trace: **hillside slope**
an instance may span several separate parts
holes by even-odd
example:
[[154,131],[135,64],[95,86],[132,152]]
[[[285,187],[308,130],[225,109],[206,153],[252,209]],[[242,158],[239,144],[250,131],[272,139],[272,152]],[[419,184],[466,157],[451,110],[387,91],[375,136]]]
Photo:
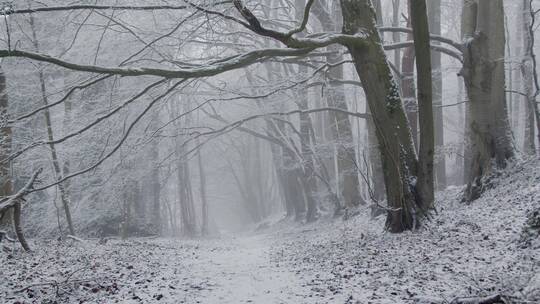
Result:
[[[516,303],[540,303],[540,240],[536,229],[540,228],[540,216],[536,213],[536,219],[532,219],[533,212],[540,210],[540,164],[537,160],[515,164],[488,182],[491,186],[480,199],[470,204],[461,203],[461,189],[453,188],[437,194],[437,213],[431,221],[417,231],[394,235],[384,232],[384,216],[374,220],[368,220],[368,212],[349,221],[329,223],[325,226],[313,225],[310,230],[304,228],[298,233],[286,232],[281,235],[288,241],[275,252],[274,260],[284,262],[301,274],[306,285],[310,286],[316,303],[447,303],[458,297],[500,294],[508,296]],[[537,226],[525,230],[528,214],[530,218],[529,223]]]

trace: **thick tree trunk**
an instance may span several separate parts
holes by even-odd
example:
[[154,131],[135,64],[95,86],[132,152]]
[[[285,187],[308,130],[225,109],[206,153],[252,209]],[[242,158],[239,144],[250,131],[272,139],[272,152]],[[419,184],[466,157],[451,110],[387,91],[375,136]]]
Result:
[[179,161],[177,172],[178,183],[177,188],[179,193],[178,194],[182,224],[182,231],[185,236],[191,237],[195,235],[195,228],[194,208],[191,194],[191,183],[187,159],[183,156]]
[[[433,84],[433,109],[435,136],[435,148],[441,150],[444,146],[444,128],[443,103],[442,89],[443,85],[441,58],[441,53],[436,51],[431,53]],[[441,35],[441,0],[427,0],[429,24],[430,33],[434,35]],[[443,190],[447,184],[446,169],[446,157],[444,153],[435,160],[435,179],[437,190]],[[432,44],[437,45],[441,43],[432,40]]]
[[[384,179],[381,162],[378,141],[375,130],[375,127],[372,119],[368,119],[366,122],[370,165],[371,165],[371,191],[372,197],[370,198],[378,203],[383,201],[385,197],[385,192]],[[393,4],[393,23],[399,23],[399,0],[395,0]],[[400,54],[401,52],[398,48],[394,53],[394,65],[399,68],[400,60]],[[376,216],[385,211],[379,208],[372,209],[372,216]],[[382,27],[383,23],[381,14],[377,14],[377,25]],[[393,39],[396,44],[400,39],[400,33],[393,33]],[[371,114],[368,104],[366,102],[366,113]],[[381,4],[379,0],[378,6],[380,11]]]
[[373,118],[380,149],[388,202],[389,207],[394,210],[388,211],[387,226],[391,232],[399,232],[414,228],[419,215],[423,215],[424,210],[417,208],[422,206],[416,191],[417,169],[417,162],[415,149],[410,128],[397,86],[394,80],[377,30],[375,26],[375,14],[370,0],[341,0],[344,21],[343,32],[347,34],[355,34],[361,31],[367,36],[363,42],[351,43],[347,45],[353,59],[358,74],[362,82],[367,99]]
[[420,132],[418,162],[418,182],[417,187],[421,197],[422,209],[426,210],[433,207],[434,197],[434,149],[435,149],[433,112],[432,99],[433,94],[432,85],[432,74],[430,40],[426,0],[413,0],[411,8],[411,16],[414,40],[415,52],[417,56],[416,64],[417,72],[419,128]]
[[523,99],[525,107],[524,112],[524,120],[525,124],[524,128],[523,145],[523,151],[529,155],[535,155],[535,103],[536,103],[534,90],[533,67],[534,63],[532,51],[533,51],[533,38],[530,31],[532,20],[530,10],[530,0],[521,0],[521,15],[523,16],[521,29],[522,31],[522,43],[524,52],[520,68],[522,81],[523,91],[524,94]]
[[464,0],[463,26],[462,31],[465,44],[464,59],[464,64],[461,72],[467,91],[469,103],[469,131],[471,150],[471,168],[467,179],[468,185],[464,196],[464,200],[471,201],[477,199],[483,191],[483,177],[491,174],[493,162],[500,168],[505,167],[507,160],[513,156],[514,152],[512,148],[506,102],[504,58],[505,54],[504,10],[502,0]]

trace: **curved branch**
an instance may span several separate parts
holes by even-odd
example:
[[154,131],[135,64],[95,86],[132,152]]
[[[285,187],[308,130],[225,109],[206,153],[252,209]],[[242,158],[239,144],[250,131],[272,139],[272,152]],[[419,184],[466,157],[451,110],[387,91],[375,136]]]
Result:
[[[434,50],[443,53],[452,57],[463,63],[463,61],[462,54],[445,47],[438,45],[433,45],[432,43],[431,48]],[[405,48],[414,46],[414,41],[405,41],[407,42],[402,42],[393,44],[385,45],[383,46],[385,50],[391,50]]]
[[315,0],[309,0],[305,7],[302,21],[299,27],[290,31],[285,35],[289,37],[297,33],[299,33],[305,30],[306,27],[309,20],[309,16],[312,5],[313,7],[314,1]]
[[[462,53],[463,51],[463,44],[457,42],[451,39],[438,35],[436,35],[430,34],[430,40],[436,41],[447,44],[453,47]],[[401,27],[379,27],[378,30],[382,32],[395,32],[408,33],[412,34],[412,30],[411,28]]]
[[[303,38],[296,38],[291,36],[303,27],[285,33],[263,27],[257,17],[245,6],[241,0],[233,0],[234,5],[242,16],[248,23],[247,25],[242,23],[245,27],[257,34],[266,37],[272,38],[282,43],[288,47],[297,49],[308,48],[314,48],[325,47],[337,43],[346,45],[347,44],[355,44],[362,43],[367,36],[360,31],[358,34],[352,35],[333,33],[319,33]],[[306,12],[309,16],[309,10],[311,7],[308,2],[309,7],[306,6]]]
[[29,193],[30,193],[34,183],[39,175],[43,171],[42,167],[35,172],[33,174],[26,184],[15,194],[10,196],[4,197],[0,202],[0,212],[12,207],[19,202],[22,198]]
[[314,50],[316,47],[309,48],[289,49],[263,49],[251,51],[243,54],[234,55],[227,58],[194,67],[179,69],[141,68],[106,67],[102,66],[77,64],[47,55],[38,53],[18,50],[0,50],[0,58],[7,57],[20,57],[53,64],[72,70],[85,72],[126,76],[157,76],[167,78],[181,78],[185,79],[214,76],[221,73],[250,65],[262,61],[267,58],[274,57],[303,56]]
[[55,102],[42,106],[27,113],[10,120],[6,123],[11,124],[23,120],[35,115],[40,112],[49,108],[51,108],[66,101],[75,91],[84,89],[94,85],[106,79],[111,77],[113,75],[106,75],[90,82],[72,87],[62,98]]

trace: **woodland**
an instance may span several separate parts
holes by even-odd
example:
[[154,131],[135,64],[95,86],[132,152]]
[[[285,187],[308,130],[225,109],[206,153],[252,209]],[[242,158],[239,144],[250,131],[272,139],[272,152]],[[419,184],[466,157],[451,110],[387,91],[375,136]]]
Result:
[[537,63],[540,9],[539,0],[113,0],[0,0],[0,303],[449,303],[453,304],[540,303],[540,82]]

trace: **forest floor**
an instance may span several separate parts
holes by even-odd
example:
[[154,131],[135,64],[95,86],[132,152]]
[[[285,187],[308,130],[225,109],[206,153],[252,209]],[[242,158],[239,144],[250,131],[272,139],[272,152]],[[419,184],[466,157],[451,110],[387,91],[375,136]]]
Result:
[[527,215],[540,208],[540,162],[528,162],[513,166],[489,182],[495,187],[486,191],[482,198],[469,205],[459,202],[461,188],[452,188],[440,193],[437,200],[438,212],[431,221],[417,231],[394,235],[384,232],[384,217],[370,220],[367,208],[351,220],[321,220],[313,224],[303,225],[282,221],[261,232],[242,235],[199,240],[150,239],[110,240],[105,243],[94,240],[75,241],[31,240],[34,252],[24,253],[18,249],[0,252],[0,303],[303,303],[448,303],[456,297],[502,294],[514,303],[540,303],[540,230],[540,215],[537,220],[538,228],[527,229]]

